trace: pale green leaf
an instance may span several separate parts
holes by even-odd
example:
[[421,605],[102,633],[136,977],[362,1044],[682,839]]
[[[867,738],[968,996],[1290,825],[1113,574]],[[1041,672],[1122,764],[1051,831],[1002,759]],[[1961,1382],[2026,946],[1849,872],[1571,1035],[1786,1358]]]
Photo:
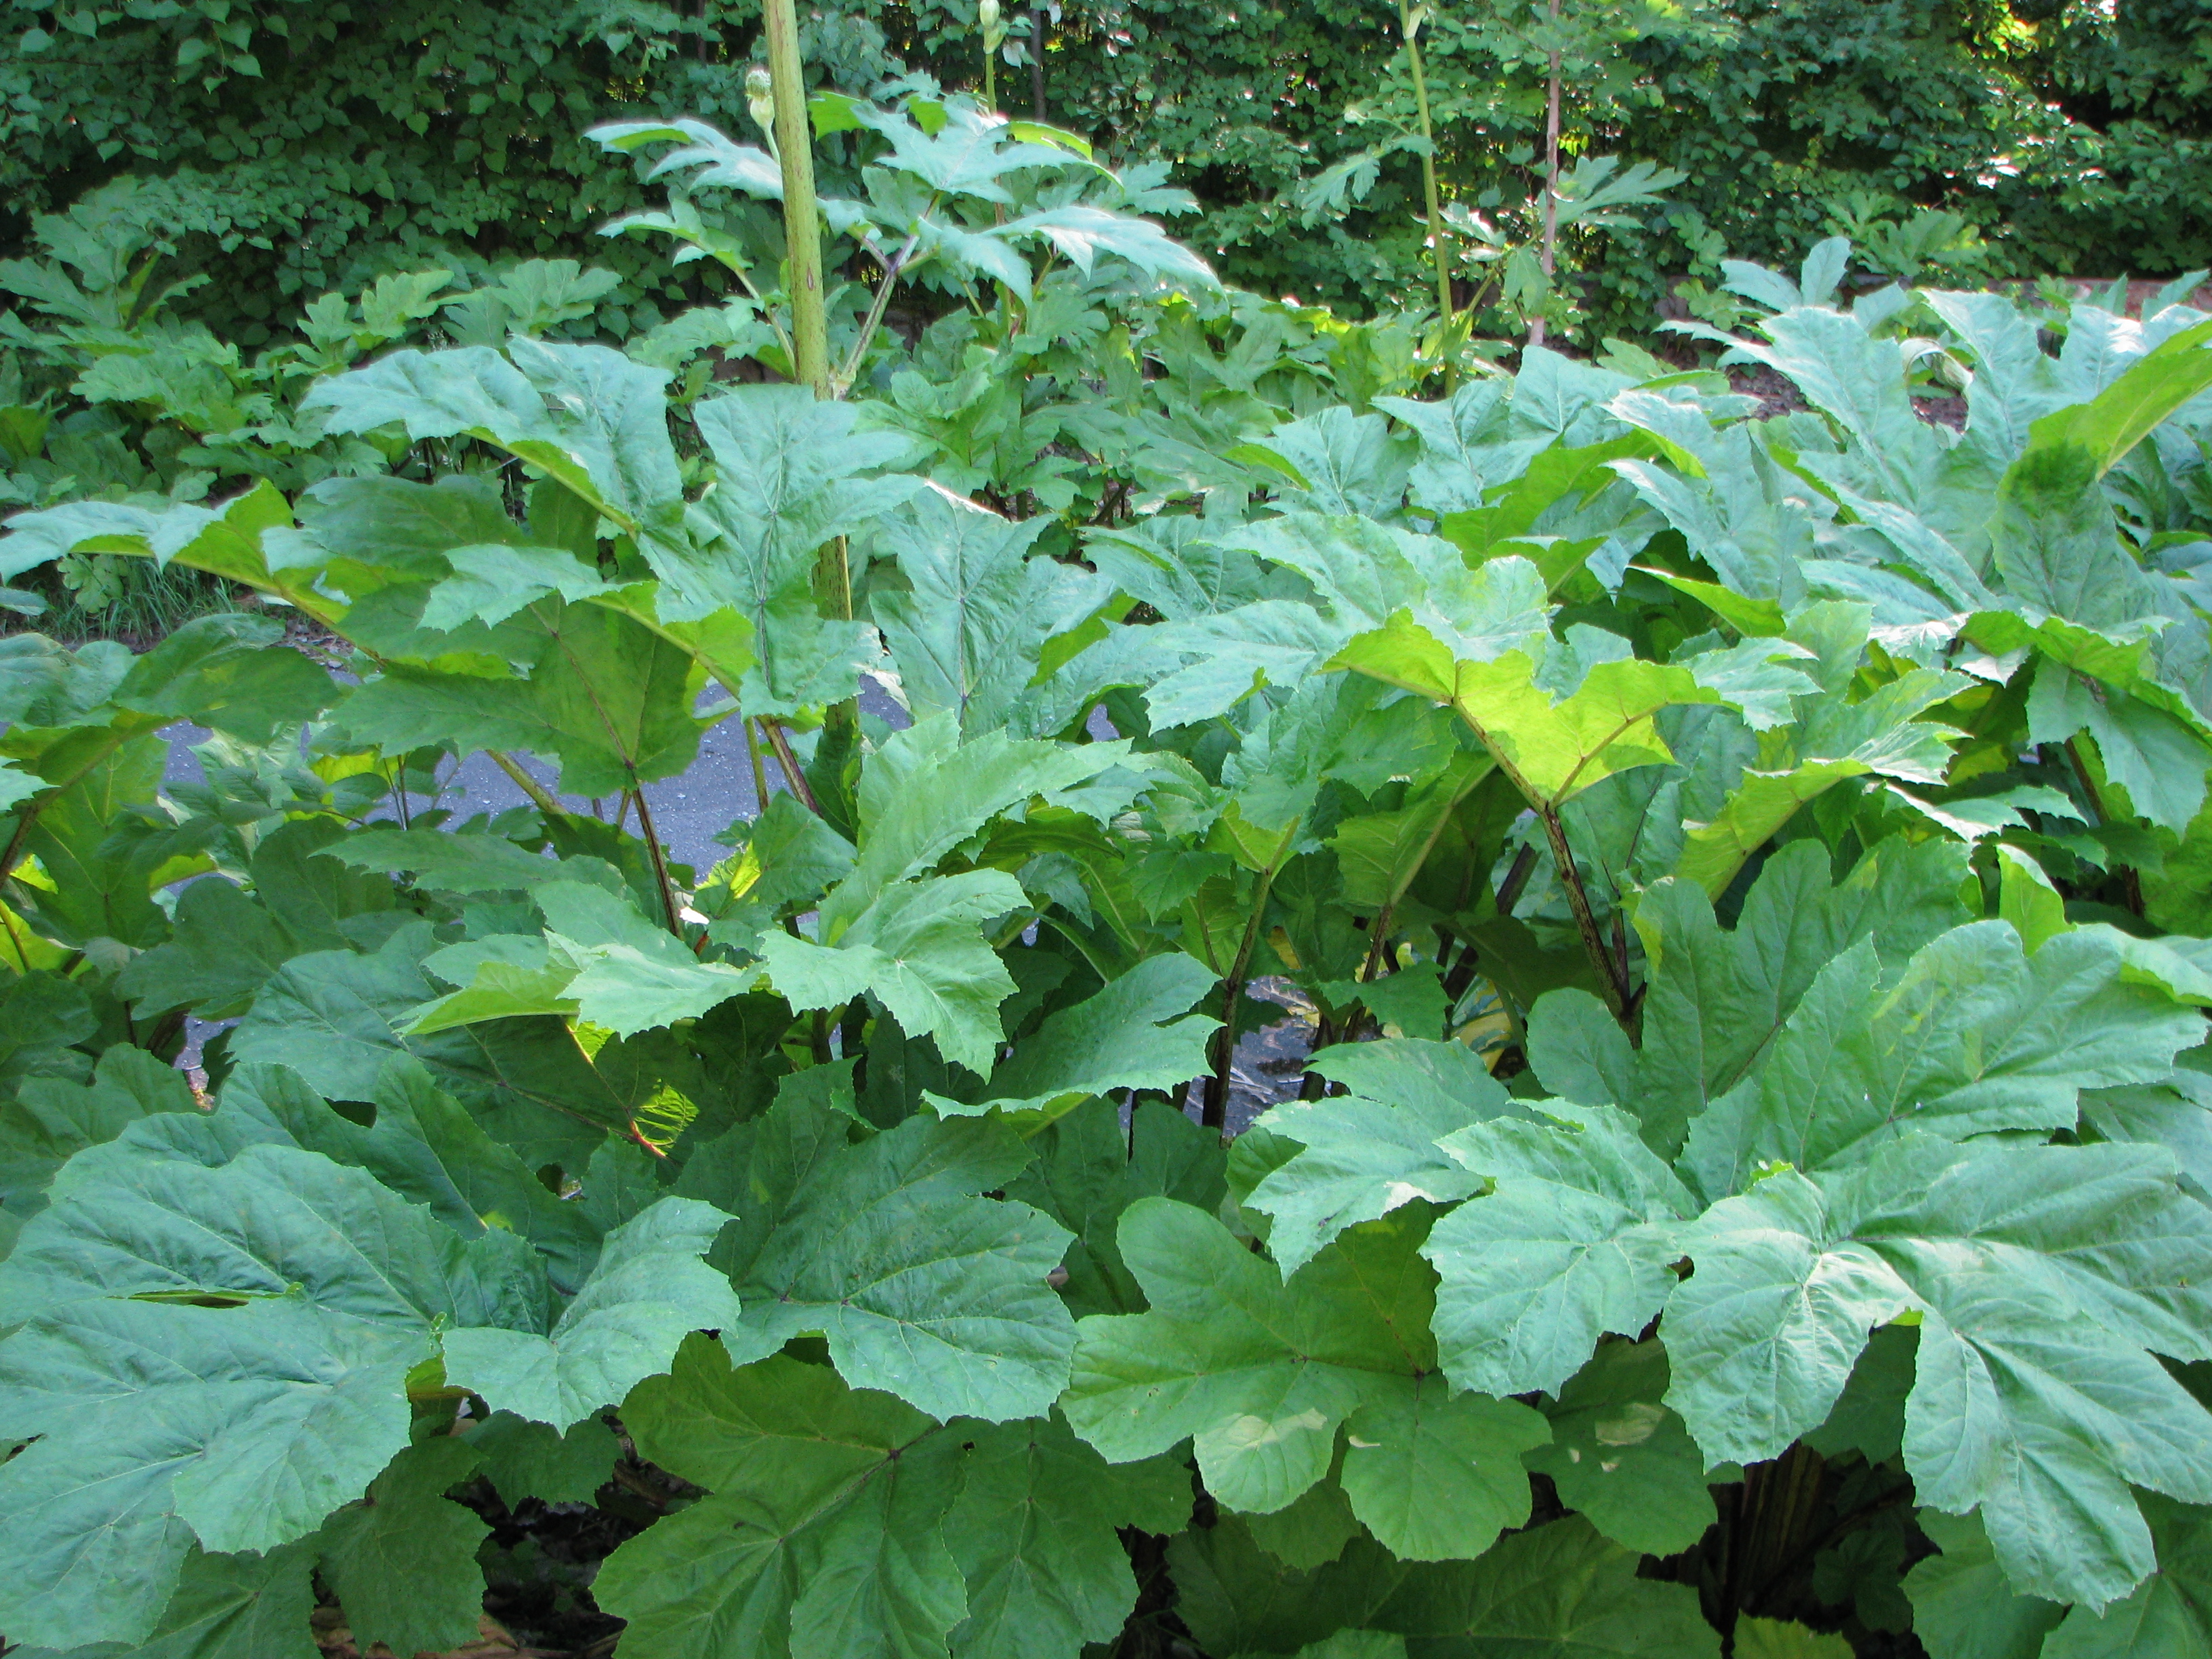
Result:
[[775,987],[796,1010],[839,1008],[866,991],[879,998],[906,1031],[933,1036],[945,1058],[979,1073],[988,1071],[1003,1036],[998,1007],[1016,988],[1010,974],[980,929],[985,922],[1024,908],[1027,900],[1018,883],[1002,871],[985,869],[948,877],[898,882],[881,890],[830,948],[772,930],[763,933],[757,946]]
[[1812,1178],[1786,1170],[1718,1205],[1682,1237],[1696,1271],[1673,1292],[1662,1329],[1674,1369],[1668,1397],[1710,1457],[1766,1457],[1827,1417],[1871,1328],[1910,1310],[1923,1315],[1916,1380],[1906,1406],[1904,1459],[1923,1502],[1960,1513],[1978,1504],[2009,1579],[2096,1607],[2126,1595],[2154,1566],[2150,1534],[2128,1489],[2132,1484],[2200,1503],[2212,1496],[2212,1421],[2149,1352],[2191,1358],[2205,1351],[2203,1275],[2212,1261],[2212,1217],[2176,1192],[2171,1158],[2157,1149],[2117,1146],[1966,1151],[1923,1138],[1908,1138],[1842,1176]]
[[876,588],[870,605],[896,664],[908,707],[918,718],[949,710],[963,732],[972,734],[1007,724],[1039,671],[1047,641],[1082,624],[1112,596],[1109,580],[1049,558],[1029,556],[1048,520],[1013,522],[933,486],[890,514],[879,532],[907,581],[904,589]]
[[1808,1171],[1860,1161],[1887,1139],[1917,1131],[1953,1139],[2007,1130],[2057,1131],[2075,1124],[2080,1090],[2159,1082],[2170,1074],[2173,1054],[2202,1039],[2202,1017],[2158,989],[2127,984],[2125,957],[2104,936],[2075,931],[2055,935],[2030,956],[2008,921],[1984,921],[1952,930],[1922,947],[1899,974],[1884,975],[1874,942],[1864,939],[1822,968],[1768,1048],[1755,1073],[1692,1124],[1683,1164],[1708,1194],[1741,1189],[1760,1167],[1782,1163]]
[[1538,1108],[1554,1121],[1497,1119],[1455,1131],[1440,1150],[1490,1183],[1489,1194],[1460,1206],[1437,1223],[1423,1250],[1439,1276],[1435,1324],[1441,1361],[1456,1385],[1503,1395],[1532,1390],[1554,1391],[1584,1364],[1604,1333],[1636,1336],[1657,1313],[1674,1282],[1668,1267],[1680,1256],[1675,1224],[1692,1207],[1688,1194],[1639,1139],[1632,1121],[1613,1109],[1550,1102]]
[[[309,1540],[259,1554],[211,1555],[194,1549],[187,1557],[176,1588],[154,1634],[128,1650],[138,1659],[320,1659],[309,1622],[316,1601],[311,1577],[315,1565],[314,1543]],[[13,1648],[24,1659],[118,1659],[118,1647],[95,1644],[63,1654],[49,1649]]]
[[1243,1200],[1246,1207],[1269,1215],[1268,1246],[1286,1279],[1348,1227],[1374,1219],[1415,1200],[1446,1204],[1468,1197],[1480,1187],[1481,1180],[1442,1151],[1437,1143],[1453,1132],[1510,1109],[1504,1090],[1484,1073],[1480,1086],[1461,1097],[1437,1099],[1419,1095],[1393,1101],[1355,1095],[1284,1103],[1263,1115],[1254,1126],[1297,1145],[1296,1155],[1271,1170]]
[[[1285,1509],[1329,1471],[1340,1425],[1346,1425],[1346,1492],[1359,1519],[1400,1554],[1475,1555],[1528,1511],[1518,1457],[1547,1433],[1527,1407],[1469,1396],[1448,1399],[1438,1388],[1426,1331],[1432,1278],[1416,1255],[1425,1219],[1404,1212],[1346,1234],[1286,1283],[1209,1216],[1168,1200],[1145,1200],[1123,1214],[1120,1249],[1152,1304],[1148,1313],[1085,1318],[1063,1408],[1078,1432],[1115,1462],[1154,1455],[1189,1435],[1208,1491],[1230,1507],[1262,1513]],[[1405,1482],[1419,1471],[1434,1506],[1409,1511]]]

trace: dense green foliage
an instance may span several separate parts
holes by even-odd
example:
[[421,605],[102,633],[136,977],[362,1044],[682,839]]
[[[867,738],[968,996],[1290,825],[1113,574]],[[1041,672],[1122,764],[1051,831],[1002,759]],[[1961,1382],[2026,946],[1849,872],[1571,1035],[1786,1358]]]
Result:
[[[40,1654],[305,1659],[317,1600],[398,1653],[471,1640],[486,1584],[536,1577],[623,1621],[623,1656],[1133,1654],[1717,1657],[1927,1652],[1934,1659],[2204,1655],[2212,1386],[2211,925],[2212,318],[2076,305],[2054,354],[2008,299],[1893,286],[1840,302],[1848,247],[1724,277],[1755,326],[1714,342],[1794,381],[1809,408],[1766,419],[1719,374],[1542,351],[1428,402],[1411,337],[1223,293],[1143,215],[1158,180],[1104,172],[1063,138],[928,99],[817,111],[872,159],[824,217],[902,276],[970,300],[909,341],[845,304],[835,356],[860,396],[715,381],[685,354],[569,342],[510,282],[489,339],[386,349],[435,311],[436,283],[329,302],[324,356],[265,365],[272,403],[190,463],[225,487],[41,505],[9,520],[0,577],[94,557],[206,571],[334,629],[355,653],[334,676],[252,614],[204,617],[147,652],[0,637],[0,1633]],[[730,721],[784,784],[711,871],[672,863],[644,812],[384,816],[453,754],[535,755],[568,798],[639,799]],[[768,159],[705,126],[599,130],[680,184],[639,235],[672,235],[763,290],[687,324],[775,361],[775,287],[712,204],[767,189]],[[1320,1019],[1303,1093],[1224,1145],[1228,1073],[1261,977],[1294,984]],[[488,1540],[532,1502],[604,1505],[612,1553],[564,1566]],[[864,669],[893,684],[912,720],[896,732],[849,713]],[[206,726],[196,782],[164,786],[167,726]],[[213,1023],[203,1100],[174,1067],[190,1018]],[[155,467],[176,416],[141,398],[131,441]],[[1963,430],[1923,421],[1916,398],[1965,384]]]
[[[1573,250],[1595,280],[1584,301],[1604,332],[1645,325],[1666,278],[1715,279],[1721,252],[1780,262],[1841,231],[1889,271],[1937,256],[1966,275],[2160,273],[2212,264],[2212,228],[2204,219],[2211,32],[2192,0],[1705,0],[1638,9],[1568,0],[1558,32],[1523,0],[1454,0],[1425,8],[1440,167],[1455,198],[1492,220],[1527,199],[1541,139],[1547,52],[1564,47],[1569,149],[1674,167],[1688,177],[1633,234]],[[757,0],[359,4],[359,0],[63,0],[16,7],[20,32],[6,52],[0,204],[16,235],[119,175],[145,185],[133,209],[186,270],[223,266],[229,277],[195,302],[245,344],[316,294],[435,264],[474,280],[501,259],[586,257],[596,227],[639,198],[577,136],[593,121],[682,112],[737,129],[747,119],[744,75],[759,52]],[[1189,240],[1242,286],[1360,311],[1420,295],[1418,168],[1400,152],[1348,218],[1310,227],[1300,192],[1311,178],[1411,121],[1410,89],[1395,9],[1346,0],[1271,0],[1228,14],[1168,0],[1061,0],[1045,10],[1044,113],[1123,161],[1164,160],[1193,186],[1203,210]],[[806,55],[823,83],[868,94],[913,71],[958,88],[981,83],[974,0],[844,0],[811,12]],[[704,295],[634,253],[602,320],[619,335]],[[1030,9],[1006,5],[1000,102],[1028,111]]]

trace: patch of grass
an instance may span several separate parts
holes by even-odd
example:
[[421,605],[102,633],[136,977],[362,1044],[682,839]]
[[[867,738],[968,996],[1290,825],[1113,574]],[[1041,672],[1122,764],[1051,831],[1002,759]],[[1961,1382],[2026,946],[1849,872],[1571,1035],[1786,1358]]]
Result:
[[182,624],[201,616],[240,609],[237,590],[220,578],[179,566],[159,567],[142,558],[95,556],[69,562],[78,568],[65,571],[49,567],[26,576],[15,591],[44,601],[45,609],[33,616],[0,607],[0,633],[34,629],[70,646],[97,639],[117,640],[143,651]]

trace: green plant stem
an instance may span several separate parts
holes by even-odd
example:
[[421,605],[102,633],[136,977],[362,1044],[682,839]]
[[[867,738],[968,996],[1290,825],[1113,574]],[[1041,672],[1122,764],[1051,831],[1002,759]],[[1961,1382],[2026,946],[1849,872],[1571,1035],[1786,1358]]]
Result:
[[[842,398],[850,389],[884,315],[899,278],[912,260],[921,234],[917,230],[884,265],[884,276],[862,325],[852,352],[836,377],[834,388],[836,396]],[[924,214],[934,210],[939,198],[933,196]]]
[[1253,908],[1224,982],[1224,1023],[1213,1036],[1212,1068],[1206,1082],[1201,1106],[1201,1127],[1225,1131],[1227,1093],[1237,1033],[1238,1013],[1250,963],[1264,921],[1273,879],[1302,825],[1302,820],[1289,829],[1267,867],[1261,872]]
[[[1451,262],[1445,236],[1435,159],[1432,120],[1421,55],[1417,42],[1418,26],[1413,18],[1412,0],[1401,0],[1401,22],[1415,97],[1419,131],[1425,145],[1421,158],[1422,177],[1437,296],[1440,339],[1448,342],[1455,314],[1450,278]],[[1448,356],[1444,363],[1445,389],[1448,395],[1455,386],[1455,362]]]
[[[2063,746],[2072,767],[2099,817],[2100,826],[2109,824],[2115,819],[2079,748],[2076,738],[2069,738]],[[2145,912],[2139,873],[2132,866],[2122,866],[2120,872],[2128,908],[2138,917]]]
[[768,43],[775,130],[784,191],[784,211],[795,377],[824,399],[831,398],[819,221],[812,163],[810,123],[793,0],[763,0],[763,21]]
[[760,717],[760,726],[767,738],[791,792],[811,811],[819,814],[819,804],[805,778],[780,723],[770,717]]
[[662,848],[641,788],[633,787],[628,793],[637,811],[641,838],[646,845],[660,895],[666,927],[680,942],[684,938],[678,904]]
[[[812,163],[811,130],[793,0],[763,0],[777,149],[784,190],[784,212],[795,378],[826,401],[837,397],[829,356],[819,215]],[[843,621],[852,617],[851,582],[847,542],[841,537],[824,545],[817,555],[815,580],[816,599],[828,614]],[[832,706],[826,716],[834,726],[857,726],[857,704],[849,701]]]
[[1536,856],[1534,844],[1524,842],[1517,853],[1504,882],[1500,884],[1494,899],[1495,910],[1501,918],[1510,915],[1534,869]]
[[995,54],[987,39],[983,52],[984,84],[984,100],[987,109],[996,109],[995,81]]
[[525,770],[519,763],[505,752],[491,749],[486,752],[494,762],[542,812],[556,817],[564,811],[556,799]]
[[748,757],[756,793],[756,814],[766,811],[769,795],[765,767],[761,750],[761,742],[756,720],[749,715],[742,722],[745,736]]
[[1617,964],[1595,916],[1556,807],[1548,804],[1538,806],[1538,817],[1553,854],[1579,938],[1601,982],[1608,1007],[1633,1041],[1638,1036],[1634,1000],[1625,969]]

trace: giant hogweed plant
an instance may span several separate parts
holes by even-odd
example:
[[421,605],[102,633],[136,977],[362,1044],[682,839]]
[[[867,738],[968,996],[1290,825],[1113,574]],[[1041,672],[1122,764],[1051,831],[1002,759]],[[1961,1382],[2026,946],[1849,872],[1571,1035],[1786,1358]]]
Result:
[[[750,386],[671,408],[665,374],[604,348],[533,341],[389,355],[313,392],[330,431],[489,451],[501,467],[255,489],[217,507],[70,504],[12,520],[0,573],[88,550],[209,569],[301,610],[353,642],[355,674],[334,678],[243,617],[199,621],[150,653],[0,641],[0,943],[2,1632],[36,1652],[307,1656],[317,1599],[396,1653],[459,1645],[478,1631],[487,1512],[652,1482],[660,1510],[590,1581],[628,1656],[1408,1655],[1704,1656],[1896,1652],[1905,1629],[1932,1657],[2204,1653],[2212,1346],[2203,799],[2212,731],[2202,595],[2208,320],[2078,314],[2056,359],[2009,309],[1967,295],[1832,306],[1832,248],[1799,276],[1730,273],[1771,315],[1729,347],[1795,379],[1809,409],[1764,422],[1710,373],[1645,381],[1531,349],[1515,376],[1277,422],[1236,459],[1265,489],[1188,486],[1086,530],[1070,550],[953,485],[898,402]],[[737,720],[785,784],[708,872],[672,861],[640,795]],[[1321,1016],[1304,1094],[1223,1144],[1231,1054],[1265,976],[1295,981]],[[371,816],[439,754],[489,750],[557,766],[557,792],[497,819]],[[896,687],[910,725],[823,736],[865,669]],[[1963,434],[1919,422],[1911,389],[1931,363],[1972,384]],[[163,783],[164,726],[205,725],[198,781]],[[203,1099],[173,1066],[188,1015],[215,1023]],[[846,538],[851,614],[816,592],[817,551]],[[562,805],[623,794],[635,833]]]

